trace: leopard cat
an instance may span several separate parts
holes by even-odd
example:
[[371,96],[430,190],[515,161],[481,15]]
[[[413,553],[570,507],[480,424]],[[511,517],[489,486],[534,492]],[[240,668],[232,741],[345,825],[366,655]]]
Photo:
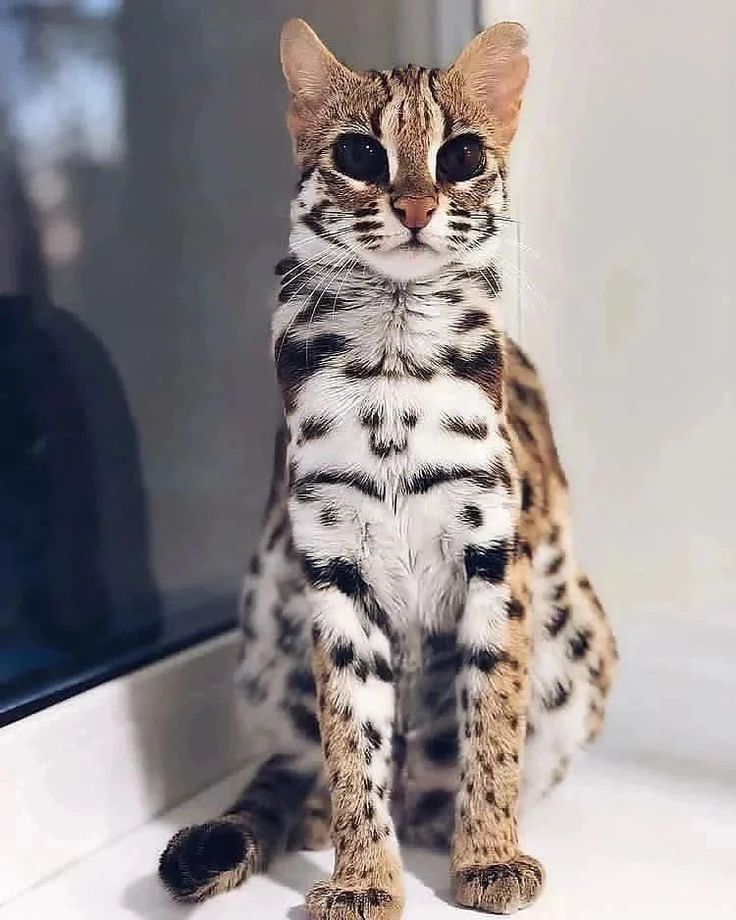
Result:
[[505,914],[533,903],[543,887],[543,868],[518,843],[517,817],[522,802],[537,799],[561,779],[575,750],[599,732],[616,658],[614,640],[599,600],[572,552],[566,480],[555,448],[545,399],[534,366],[502,330],[498,234],[507,217],[507,162],[528,70],[525,29],[503,22],[478,35],[448,70],[415,67],[357,73],[337,61],[303,20],[294,20],[282,32],[281,57],[290,97],[287,121],[301,178],[291,212],[290,252],[277,268],[281,286],[273,319],[273,352],[286,420],[277,438],[272,488],[259,547],[245,581],[242,602],[243,651],[237,677],[248,707],[254,761],[261,765],[237,802],[221,818],[179,831],[161,857],[160,876],[175,898],[192,902],[237,886],[285,849],[335,846],[334,876],[306,893],[310,920],[399,918],[404,902],[398,840],[450,850],[450,885],[459,905]]

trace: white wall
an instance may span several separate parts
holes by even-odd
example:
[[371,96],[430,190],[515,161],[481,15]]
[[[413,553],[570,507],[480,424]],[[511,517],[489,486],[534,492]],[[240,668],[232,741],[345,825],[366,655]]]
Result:
[[600,0],[485,2],[486,24],[500,17],[522,20],[531,32],[532,75],[512,170],[521,231],[523,339],[541,367],[551,398],[560,447],[571,478],[580,551],[615,616],[653,609],[682,609],[700,617],[726,613],[736,605],[736,247],[733,223],[736,212],[736,4],[731,0],[712,0],[700,6],[657,0],[641,3]]

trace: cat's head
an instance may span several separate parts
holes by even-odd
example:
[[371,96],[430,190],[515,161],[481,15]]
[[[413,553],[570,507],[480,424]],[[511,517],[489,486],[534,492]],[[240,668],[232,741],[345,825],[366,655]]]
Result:
[[302,173],[299,194],[292,208],[292,247],[300,247],[299,257],[319,258],[325,266],[355,259],[387,277],[401,282],[433,274],[449,264],[480,265],[487,263],[506,204],[506,157],[516,129],[528,67],[525,29],[516,23],[501,23],[477,35],[448,70],[409,66],[391,71],[355,72],[338,61],[305,22],[293,19],[284,26],[281,39],[281,59],[290,97],[287,121],[292,138],[295,160]]

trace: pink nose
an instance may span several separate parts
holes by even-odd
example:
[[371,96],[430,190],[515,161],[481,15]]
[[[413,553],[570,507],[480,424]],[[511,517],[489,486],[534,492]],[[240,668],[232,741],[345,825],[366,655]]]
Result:
[[421,229],[426,227],[437,207],[437,199],[433,196],[414,197],[408,196],[403,196],[392,202],[393,207],[404,226],[410,229]]

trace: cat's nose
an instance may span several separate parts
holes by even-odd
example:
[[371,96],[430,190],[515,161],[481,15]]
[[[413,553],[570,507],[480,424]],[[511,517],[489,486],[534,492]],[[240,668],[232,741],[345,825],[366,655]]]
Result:
[[391,202],[394,210],[404,226],[414,230],[426,227],[437,207],[438,203],[437,198],[433,196],[414,197],[410,196],[402,196]]

